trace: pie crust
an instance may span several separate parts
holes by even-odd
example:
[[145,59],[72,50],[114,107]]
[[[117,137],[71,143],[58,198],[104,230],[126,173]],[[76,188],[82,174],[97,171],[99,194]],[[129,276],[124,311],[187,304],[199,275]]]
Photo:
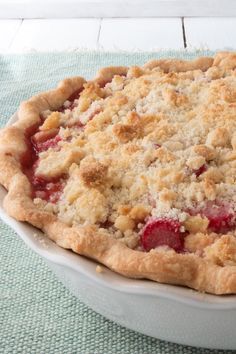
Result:
[[[149,76],[158,78],[162,90],[158,93],[164,108],[158,108],[158,120],[170,119],[171,124],[158,126],[159,131],[164,130],[159,138],[163,146],[156,145],[156,149],[145,155],[145,161],[147,168],[157,160],[167,169],[170,164],[177,164],[185,159],[187,169],[178,174],[171,175],[174,181],[171,186],[163,178],[157,187],[159,204],[171,214],[171,201],[178,197],[183,176],[191,172],[194,176],[188,177],[186,200],[192,195],[197,201],[197,205],[205,201],[210,204],[216,200],[216,194],[225,193],[226,198],[233,197],[235,180],[236,138],[234,132],[236,113],[236,54],[228,52],[220,52],[214,58],[204,57],[189,61],[171,59],[150,61],[142,67],[109,67],[101,69],[94,80],[88,82],[87,87],[99,87],[108,94],[105,98],[99,97],[106,108],[115,111],[107,116],[95,110],[95,118],[90,120],[86,127],[87,136],[97,133],[98,145],[101,138],[99,131],[99,123],[102,127],[111,125],[111,116],[117,114],[116,104],[120,112],[136,92],[140,94],[135,100],[139,102],[135,109],[131,107],[129,114],[125,111],[123,120],[116,116],[113,128],[109,132],[115,136],[115,146],[122,145],[122,153],[127,150],[127,156],[122,163],[126,164],[140,147],[137,141],[142,141],[144,155],[152,139],[151,135],[155,129],[152,123],[157,114],[146,107],[148,95],[152,106],[155,102],[147,88],[150,83]],[[236,232],[233,227],[228,231],[216,232],[207,232],[208,220],[197,212],[187,219],[176,212],[177,217],[181,216],[187,234],[184,248],[180,253],[169,247],[162,246],[145,251],[138,245],[130,245],[122,239],[131,234],[130,230],[139,227],[141,231],[135,232],[136,238],[144,229],[150,212],[136,206],[119,205],[116,210],[120,210],[112,227],[118,229],[121,239],[109,234],[108,227],[101,211],[102,216],[88,212],[89,222],[82,222],[67,222],[56,212],[42,204],[38,198],[32,198],[32,189],[31,184],[22,167],[22,160],[27,158],[28,147],[26,138],[34,128],[42,124],[40,116],[45,112],[59,111],[63,104],[76,92],[84,92],[83,85],[87,82],[82,77],[64,79],[56,89],[39,94],[22,103],[19,108],[17,122],[1,130],[0,135],[0,182],[8,192],[4,200],[4,207],[9,215],[20,221],[25,221],[44,231],[48,237],[62,247],[98,261],[114,271],[131,278],[144,278],[163,283],[183,285],[199,291],[215,294],[236,294]],[[98,190],[107,177],[110,162],[106,154],[106,164],[98,163],[88,147],[87,153],[78,150],[69,163],[61,160],[59,166],[60,171],[65,162],[64,174],[73,173],[73,165],[87,198],[91,190]],[[178,119],[184,119],[184,125],[189,132],[192,142],[184,151],[195,151],[187,157],[176,152],[186,143],[177,139],[180,133],[173,122],[174,111]],[[204,130],[211,126],[204,145],[200,137],[194,135],[198,129],[195,119],[197,113],[199,117],[199,126]],[[130,93],[123,91],[125,79],[128,85],[133,82],[139,82],[137,91],[133,85]],[[44,163],[48,156],[45,151],[38,168],[43,174],[48,165]],[[82,110],[86,111],[94,103],[94,98],[87,102],[85,96],[85,106]],[[194,111],[193,97],[198,97],[199,111]],[[136,122],[144,110],[145,125]],[[177,140],[171,140],[166,143],[169,130],[172,138],[175,134]],[[50,121],[46,119],[43,124],[47,130]],[[156,214],[152,214],[149,223],[155,221]],[[49,172],[54,178],[57,165],[51,173],[49,165]],[[184,82],[182,89],[178,87],[178,82]],[[120,181],[110,184],[110,189],[115,189],[114,185]],[[175,160],[175,153],[182,157]],[[99,199],[97,207],[104,202]],[[57,118],[51,120],[53,126]],[[96,194],[91,194],[91,199],[95,198]],[[83,208],[82,198],[79,207]],[[217,163],[208,162],[217,159]],[[110,144],[107,149],[114,149]],[[83,146],[80,140],[78,147]],[[155,182],[159,178],[157,172]],[[54,152],[49,149],[49,154]],[[132,181],[128,188],[132,187]],[[204,193],[204,197],[198,197]]]

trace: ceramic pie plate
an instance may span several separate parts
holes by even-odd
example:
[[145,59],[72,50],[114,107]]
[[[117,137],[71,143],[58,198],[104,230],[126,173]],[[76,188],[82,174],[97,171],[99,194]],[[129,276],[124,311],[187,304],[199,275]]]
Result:
[[[182,344],[200,347],[220,349],[236,349],[236,296],[218,296],[200,293],[193,290],[178,286],[160,284],[146,280],[129,279],[115,273],[104,267],[102,273],[96,272],[97,263],[58,246],[37,229],[28,224],[16,221],[5,213],[2,204],[6,192],[4,188],[0,187],[0,218],[13,229],[31,249],[43,258],[62,283],[80,300],[97,312],[109,319],[125,327],[156,338]],[[17,120],[17,113],[10,118],[9,125]]]

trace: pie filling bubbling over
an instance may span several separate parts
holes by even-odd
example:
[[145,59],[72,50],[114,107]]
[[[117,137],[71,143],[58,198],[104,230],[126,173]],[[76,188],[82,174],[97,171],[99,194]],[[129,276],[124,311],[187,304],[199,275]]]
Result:
[[[34,202],[38,207],[56,214],[60,220],[69,225],[95,225],[98,229],[123,242],[129,247],[140,251],[163,250],[182,252],[194,252],[219,264],[236,263],[231,248],[236,249],[235,235],[236,217],[236,132],[236,73],[212,66],[207,72],[197,71],[164,74],[160,69],[146,70],[136,67],[130,67],[127,76],[116,76],[102,87],[94,82],[86,83],[82,92],[75,92],[57,112],[47,111],[42,112],[41,121],[37,129],[33,129],[26,137],[29,148],[28,154],[22,158],[22,167],[32,186],[32,195]],[[218,248],[228,247],[227,259],[221,259]]]

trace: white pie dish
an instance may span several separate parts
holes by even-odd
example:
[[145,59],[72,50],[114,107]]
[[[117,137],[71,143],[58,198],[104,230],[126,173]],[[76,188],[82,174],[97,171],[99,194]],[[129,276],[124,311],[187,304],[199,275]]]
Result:
[[[0,216],[2,220],[14,229],[28,246],[43,258],[66,287],[82,301],[97,312],[119,324],[147,335],[178,343],[201,347],[223,349],[236,349],[236,338],[235,334],[236,322],[236,296],[217,296],[204,294],[182,287],[160,284],[150,281],[129,279],[121,276],[105,268],[103,273],[96,273],[96,267],[97,263],[59,247],[45,236],[39,230],[28,224],[18,222],[7,215],[2,207],[2,202],[6,192],[1,186],[0,193]],[[17,118],[15,114],[8,123],[12,124]]]

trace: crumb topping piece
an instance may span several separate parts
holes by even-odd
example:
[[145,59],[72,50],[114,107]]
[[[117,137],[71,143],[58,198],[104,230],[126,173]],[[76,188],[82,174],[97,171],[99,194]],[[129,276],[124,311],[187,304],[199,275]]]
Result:
[[103,183],[104,183],[106,176],[108,168],[109,167],[105,165],[94,159],[85,159],[81,162],[80,167],[80,177],[84,184],[88,187],[94,187],[98,186]]

